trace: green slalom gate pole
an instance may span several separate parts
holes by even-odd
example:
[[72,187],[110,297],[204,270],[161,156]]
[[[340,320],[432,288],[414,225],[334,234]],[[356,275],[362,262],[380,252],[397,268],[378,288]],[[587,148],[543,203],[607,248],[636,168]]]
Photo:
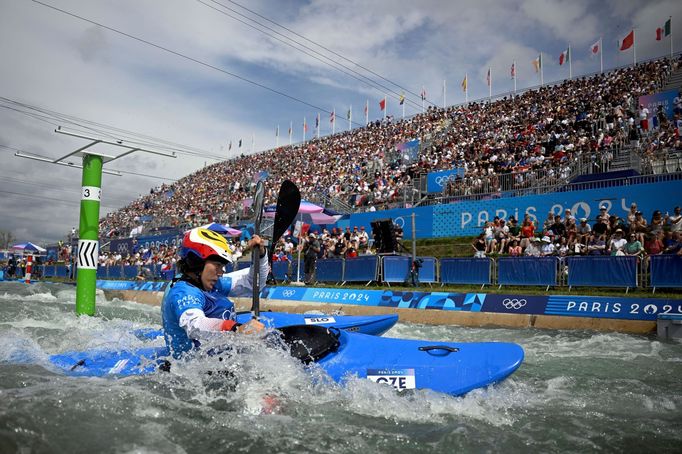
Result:
[[98,255],[99,211],[100,207],[102,171],[103,161],[101,156],[85,154],[83,158],[82,193],[80,208],[79,235],[77,265],[76,310],[77,315],[95,315],[96,278]]

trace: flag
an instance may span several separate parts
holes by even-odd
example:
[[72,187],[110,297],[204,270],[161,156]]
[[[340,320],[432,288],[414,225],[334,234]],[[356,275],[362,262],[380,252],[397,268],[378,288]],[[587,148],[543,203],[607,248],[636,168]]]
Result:
[[665,23],[663,27],[664,28],[657,28],[656,33],[656,40],[660,41],[663,37],[668,37],[671,33],[671,19],[668,19]]
[[306,121],[304,118],[303,126],[304,132],[307,132],[308,130],[308,126]]
[[512,63],[510,72],[512,80],[513,79],[516,77],[516,72],[515,63],[516,62]]
[[421,96],[422,101],[424,101],[425,100],[427,95],[426,91],[424,87],[422,87]]
[[351,120],[352,116],[352,111],[349,107],[349,110],[347,112],[347,119],[350,120]]
[[399,105],[403,105],[405,100],[404,92],[402,93],[401,94],[399,98]]
[[279,137],[279,124],[276,129],[276,137]]
[[467,90],[468,78],[466,74],[461,84],[462,89],[465,93]]
[[634,42],[634,30],[632,30],[620,43],[619,49],[620,51],[624,51],[629,49],[633,46]]
[[288,130],[288,134],[290,137],[292,133],[292,129],[290,125],[290,128]]
[[379,102],[380,110],[383,111],[384,111],[386,106],[386,98],[384,98]]
[[242,146],[242,139],[240,139],[238,143],[238,147],[241,148]]
[[330,115],[330,123],[334,123],[335,119],[335,111],[332,111]]
[[228,151],[231,150],[232,146],[232,141],[229,142]]
[[318,129],[319,127],[319,113],[316,117],[316,119],[315,128]]
[[602,40],[598,40],[591,46],[590,50],[592,55],[595,55],[599,53],[600,51],[600,41]]
[[570,58],[570,48],[568,48],[560,54],[559,60],[559,64],[562,65]]
[[367,102],[364,109],[364,114],[367,115],[368,113],[368,102]]
[[537,58],[532,61],[533,66],[536,73],[539,72],[542,67],[542,58],[540,53]]
[[489,68],[487,72],[487,84],[490,88],[491,84],[491,68]]

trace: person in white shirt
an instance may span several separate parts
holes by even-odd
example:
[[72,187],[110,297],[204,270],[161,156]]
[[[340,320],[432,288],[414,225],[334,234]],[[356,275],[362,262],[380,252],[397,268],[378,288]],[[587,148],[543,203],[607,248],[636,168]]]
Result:
[[610,255],[614,256],[619,255],[625,255],[623,250],[626,244],[627,244],[627,240],[623,236],[623,229],[617,229],[614,234],[612,238],[610,239],[607,251]]

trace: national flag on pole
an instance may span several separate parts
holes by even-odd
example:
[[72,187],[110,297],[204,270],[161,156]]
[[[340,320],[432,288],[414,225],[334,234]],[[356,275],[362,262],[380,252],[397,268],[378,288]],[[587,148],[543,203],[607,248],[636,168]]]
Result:
[[242,146],[242,139],[240,139],[238,143],[238,148],[241,148]]
[[334,123],[335,119],[335,111],[332,111],[330,115],[330,123]]
[[351,120],[352,116],[352,110],[350,107],[349,110],[347,112],[347,119],[350,120]]
[[600,51],[600,45],[601,39],[597,41],[590,47],[591,55],[595,55],[599,53]]
[[306,132],[308,131],[308,126],[306,121],[304,117],[303,127],[305,133]]
[[559,60],[559,64],[562,65],[569,60],[570,56],[570,48],[568,48],[560,54]]
[[405,97],[404,92],[402,93],[401,94],[399,98],[399,105],[403,105],[405,100]]
[[384,98],[379,102],[380,110],[383,111],[384,111],[386,107],[386,98]]
[[316,117],[316,121],[315,126],[316,129],[319,128],[319,113]]
[[276,137],[279,137],[279,124],[276,129]]
[[365,106],[364,109],[364,114],[367,115],[368,113],[368,101],[367,101]]
[[511,78],[514,79],[516,76],[516,72],[515,63],[516,62],[512,63],[510,71]]
[[421,98],[423,102],[426,98],[427,94],[425,89],[423,85],[421,93]]
[[664,37],[670,36],[671,32],[671,19],[668,19],[662,28],[657,28],[656,31],[656,40],[659,41]]
[[487,83],[487,84],[490,88],[491,84],[491,68],[488,68],[487,75],[487,79],[486,77]]
[[538,73],[542,67],[542,57],[540,53],[537,58],[532,61],[533,66],[536,73]]
[[292,129],[290,125],[290,128],[288,130],[288,134],[290,137],[292,133]]
[[634,30],[632,30],[629,34],[624,37],[619,43],[619,49],[620,51],[624,51],[630,49],[634,44]]
[[468,76],[466,74],[461,84],[462,89],[465,93],[467,90],[468,80]]

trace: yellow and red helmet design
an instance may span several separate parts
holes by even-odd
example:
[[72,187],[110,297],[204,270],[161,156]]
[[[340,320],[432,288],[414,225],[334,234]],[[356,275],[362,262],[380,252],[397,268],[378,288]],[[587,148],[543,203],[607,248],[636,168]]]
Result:
[[227,263],[233,261],[232,251],[224,237],[218,233],[208,229],[199,227],[192,229],[186,233],[183,239],[181,248],[179,252],[180,256],[185,258],[188,253],[193,253],[204,261],[210,257]]

